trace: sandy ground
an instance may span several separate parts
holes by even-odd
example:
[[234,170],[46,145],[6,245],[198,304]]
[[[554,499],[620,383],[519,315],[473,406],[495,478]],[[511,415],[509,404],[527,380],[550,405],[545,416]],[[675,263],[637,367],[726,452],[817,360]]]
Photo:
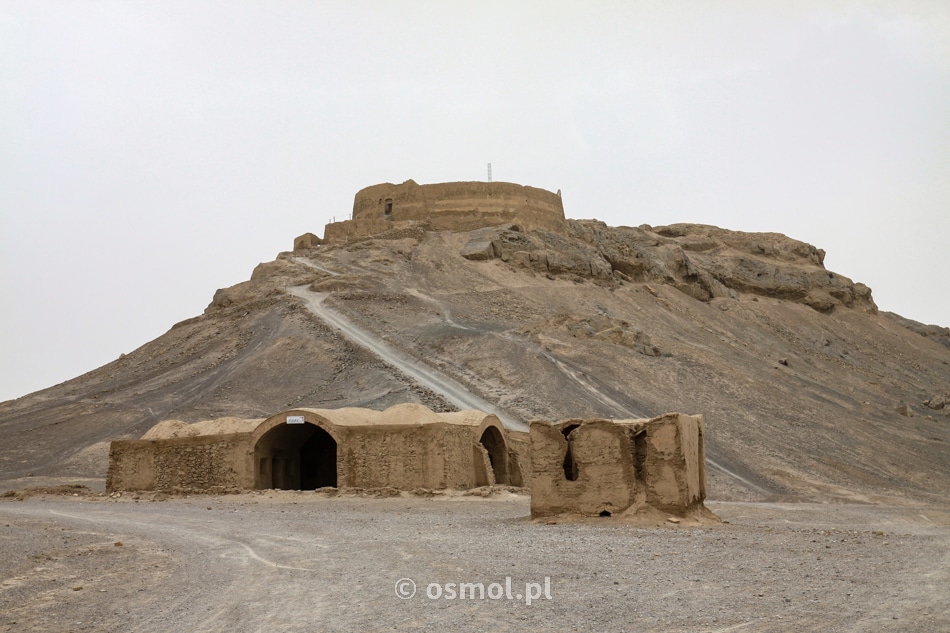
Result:
[[[950,631],[950,508],[935,507],[721,502],[708,505],[728,523],[713,527],[632,528],[604,520],[589,524],[529,522],[527,496],[502,493],[489,498],[363,497],[268,491],[241,495],[160,500],[90,496],[38,496],[0,501],[0,631],[498,631]],[[483,583],[486,598],[458,597],[460,587],[450,583]],[[398,589],[416,594],[404,600],[396,594]]]

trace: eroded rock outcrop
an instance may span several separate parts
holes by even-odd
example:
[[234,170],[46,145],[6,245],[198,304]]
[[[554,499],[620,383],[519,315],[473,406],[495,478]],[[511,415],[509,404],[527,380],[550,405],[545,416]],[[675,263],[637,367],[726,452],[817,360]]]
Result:
[[868,287],[826,269],[823,264],[825,252],[811,245],[776,233],[747,233],[694,224],[679,224],[662,227],[609,227],[602,222],[568,220],[563,233],[536,230],[526,234],[516,224],[473,230],[461,254],[471,260],[499,259],[516,267],[556,276],[573,276],[592,279],[664,283],[700,301],[721,297],[735,298],[741,293],[799,302],[826,314],[841,306],[877,312]]

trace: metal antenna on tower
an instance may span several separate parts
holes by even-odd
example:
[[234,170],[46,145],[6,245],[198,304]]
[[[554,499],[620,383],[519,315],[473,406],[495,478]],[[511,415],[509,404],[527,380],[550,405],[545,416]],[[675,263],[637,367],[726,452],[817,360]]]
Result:
[[490,161],[487,165],[487,180],[489,183],[492,182],[492,167]]

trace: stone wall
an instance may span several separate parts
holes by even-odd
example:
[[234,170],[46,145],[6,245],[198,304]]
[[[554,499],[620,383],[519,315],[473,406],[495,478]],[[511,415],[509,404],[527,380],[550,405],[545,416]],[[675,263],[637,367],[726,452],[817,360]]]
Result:
[[324,241],[328,243],[349,242],[384,233],[409,224],[407,223],[395,223],[388,220],[371,218],[369,219],[356,219],[337,222],[326,225],[324,233]]
[[393,487],[399,489],[431,488],[466,488],[474,485],[471,430],[464,428],[453,428],[448,425],[430,424],[417,427],[376,427],[341,429],[343,486],[362,488]]
[[253,481],[252,475],[245,468],[247,453],[250,449],[250,433],[182,437],[157,440],[119,440],[111,442],[110,463],[106,484],[107,490],[155,490],[198,489],[202,490],[221,489],[227,490],[248,488]]

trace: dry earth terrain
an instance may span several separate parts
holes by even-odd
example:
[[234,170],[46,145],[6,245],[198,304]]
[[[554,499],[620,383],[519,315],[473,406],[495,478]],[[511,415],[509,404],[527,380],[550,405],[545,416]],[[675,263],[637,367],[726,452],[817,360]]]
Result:
[[[488,497],[327,497],[315,492],[268,492],[166,500],[98,497],[38,497],[0,503],[0,546],[6,554],[0,562],[0,631],[142,631],[569,631],[686,632],[709,631],[788,632],[812,631],[939,632],[950,630],[950,514],[947,509],[909,505],[718,502],[709,505],[729,523],[713,527],[634,528],[610,523],[530,523],[527,496],[500,492]],[[449,600],[450,583],[480,583],[493,594],[468,593]],[[395,593],[401,578],[415,583],[415,596],[404,600]],[[507,578],[511,578],[510,600],[503,591]],[[545,578],[549,579],[550,599],[544,597]],[[399,585],[407,596],[412,584]],[[538,594],[528,606],[527,593]]]
[[[717,528],[635,530],[608,523],[589,525],[531,524],[523,497],[457,500],[341,498],[284,494],[148,501],[34,497],[0,503],[2,570],[0,625],[12,630],[421,630],[461,628],[474,619],[473,630],[795,630],[864,631],[947,630],[947,509],[950,492],[950,331],[877,311],[869,289],[823,267],[821,250],[780,235],[739,233],[698,225],[611,228],[596,222],[569,221],[564,233],[526,232],[511,226],[464,232],[405,230],[362,240],[287,253],[257,267],[249,281],[217,292],[204,314],[174,326],[167,334],[101,368],[62,384],[0,405],[0,491],[75,482],[101,491],[111,439],[139,437],[161,419],[192,421],[228,416],[263,418],[290,407],[384,407],[412,401],[445,411],[478,403],[498,411],[512,427],[534,418],[645,417],[671,411],[705,414],[711,507],[731,523]],[[402,575],[425,583],[504,579],[509,566],[517,583],[552,577],[555,598],[536,603],[398,600],[391,587]]]

